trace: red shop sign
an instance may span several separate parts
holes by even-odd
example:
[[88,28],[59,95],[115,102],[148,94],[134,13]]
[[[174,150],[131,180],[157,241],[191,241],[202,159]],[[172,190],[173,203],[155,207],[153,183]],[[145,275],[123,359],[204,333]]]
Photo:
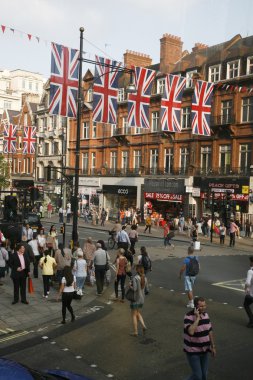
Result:
[[147,199],[153,199],[165,201],[177,202],[181,202],[183,201],[183,197],[182,194],[166,193],[147,192],[144,192],[144,198]]

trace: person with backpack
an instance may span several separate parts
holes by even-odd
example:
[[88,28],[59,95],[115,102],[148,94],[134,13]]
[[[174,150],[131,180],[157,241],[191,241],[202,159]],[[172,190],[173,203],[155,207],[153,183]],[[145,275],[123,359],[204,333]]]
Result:
[[[146,247],[143,246],[140,248],[141,254],[139,257],[139,263],[144,269],[144,273],[147,279],[147,277],[147,273],[152,271],[152,263],[150,258],[147,252]],[[149,290],[148,279],[146,282],[145,291],[146,296],[148,293],[149,295]]]
[[179,279],[184,273],[184,278],[185,290],[187,293],[188,298],[189,302],[188,301],[187,307],[194,308],[194,303],[193,298],[194,300],[193,291],[193,287],[200,268],[199,261],[198,257],[194,255],[194,249],[191,245],[188,249],[188,256],[184,259],[183,264],[180,270],[179,275]]

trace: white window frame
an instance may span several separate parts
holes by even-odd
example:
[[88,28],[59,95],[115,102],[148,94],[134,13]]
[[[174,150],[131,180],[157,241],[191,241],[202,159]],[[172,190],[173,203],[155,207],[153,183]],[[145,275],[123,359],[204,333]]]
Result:
[[183,129],[183,130],[191,128],[191,107],[189,106],[185,107],[182,107],[181,110],[181,129]]
[[125,89],[123,88],[118,88],[118,94],[117,98],[118,102],[124,102],[126,100],[125,97]]
[[142,158],[141,150],[139,148],[138,150],[134,150],[133,154],[134,152],[133,159],[134,157],[133,164],[134,170],[137,171],[140,169]]
[[[173,148],[165,148],[164,151],[164,173],[169,174],[171,174],[173,170],[174,152]],[[169,164],[167,165],[166,164],[167,160]],[[166,165],[168,167],[166,168]],[[167,169],[168,169],[169,170],[165,170]]]
[[95,138],[93,139],[97,138],[97,123],[93,121],[92,128],[92,138]]
[[89,139],[89,131],[90,127],[89,122],[83,122],[82,134],[82,138],[85,139]]
[[82,170],[84,174],[87,173],[88,173],[89,163],[89,156],[88,152],[84,152],[83,154],[82,152]]
[[180,171],[184,173],[185,173],[188,167],[189,163],[189,148],[187,147],[181,147],[180,150]]
[[94,172],[96,168],[96,152],[91,152],[91,174],[94,173]]
[[217,64],[219,65],[210,66],[209,69],[208,81],[211,82],[215,82],[220,81],[221,75],[221,64]]
[[131,133],[131,127],[128,126],[128,118],[126,117],[122,117],[122,131],[124,135],[130,135]]
[[120,152],[122,153],[121,158],[121,168],[124,173],[126,173],[126,172],[129,168],[129,151],[122,150],[124,151]]
[[159,94],[163,95],[165,90],[165,83],[166,79],[164,78],[160,78],[158,79],[157,80],[157,94]]
[[111,136],[113,136],[117,135],[117,124],[111,124]]
[[[231,145],[225,145],[225,144],[219,146],[219,167],[221,171],[223,174],[227,174],[230,172],[231,168],[231,159],[232,159],[231,155],[232,151],[231,149]],[[221,157],[223,155],[225,160],[224,165],[225,165],[224,167],[222,166]]]
[[197,69],[196,69],[194,70],[193,70],[186,72],[186,88],[190,88],[193,87],[192,79],[192,75],[195,73],[197,73]]
[[[242,171],[249,168],[250,164],[251,154],[251,145],[247,143],[243,144],[240,144],[239,147],[239,167]],[[244,164],[243,168],[242,166],[242,157],[243,153],[245,155]]]
[[[253,120],[253,114],[252,110],[253,104],[253,97],[245,97],[243,98],[242,99],[241,116],[241,122],[244,123],[252,122]],[[247,108],[247,117],[245,121],[243,118],[243,113],[244,108]],[[247,100],[247,104],[245,104],[246,102]],[[251,112],[251,116],[250,118],[250,114]]]
[[155,111],[151,113],[151,132],[157,132],[159,131],[159,127],[160,115],[158,111]]
[[150,149],[150,173],[155,174],[157,173],[159,160],[159,151],[156,147],[155,149]]
[[111,151],[110,154],[110,169],[112,173],[116,173],[117,167],[117,162],[118,156],[117,151]]
[[228,124],[231,122],[232,116],[233,101],[232,99],[229,99],[221,101],[221,120],[222,124]]
[[12,102],[8,100],[4,100],[4,107],[2,107],[6,110],[11,110],[12,104]]
[[251,57],[247,57],[247,62],[246,75],[250,75],[253,74],[253,56],[249,56]]
[[87,90],[86,97],[86,101],[88,102],[92,102],[93,100],[93,90],[94,89],[90,88]]
[[[201,161],[200,163],[201,167],[201,171],[204,171],[202,172],[207,173],[211,168],[211,163],[212,156],[211,158],[212,151],[211,146],[201,146]],[[204,157],[206,157],[205,160],[204,160]],[[205,165],[204,167],[204,162],[205,161]]]
[[[227,63],[227,79],[232,79],[240,76],[240,59],[236,60],[234,60]],[[237,75],[235,75],[235,71],[237,71]]]

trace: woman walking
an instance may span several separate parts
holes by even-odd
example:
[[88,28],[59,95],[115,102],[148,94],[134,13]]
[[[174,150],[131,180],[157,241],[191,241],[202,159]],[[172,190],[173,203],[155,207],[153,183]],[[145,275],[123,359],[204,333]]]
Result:
[[131,243],[130,250],[133,255],[135,254],[135,245],[138,240],[138,234],[137,230],[138,226],[136,225],[132,225],[131,228],[130,232],[128,233],[129,237]]
[[76,280],[77,294],[82,296],[83,294],[83,290],[85,282],[87,275],[87,263],[85,259],[83,257],[83,253],[82,251],[78,251],[77,255],[77,259],[75,262],[74,266],[73,271],[76,277]]
[[58,250],[58,237],[56,227],[53,225],[52,225],[48,234],[47,239],[47,246],[52,252],[53,257],[57,248]]
[[114,285],[115,291],[115,296],[117,301],[118,299],[118,286],[120,282],[121,290],[121,302],[124,302],[125,294],[125,287],[126,271],[126,267],[128,262],[125,256],[124,255],[125,252],[123,248],[120,248],[118,251],[116,262],[116,276]]
[[133,289],[136,295],[136,301],[130,303],[131,312],[133,325],[133,331],[134,332],[129,335],[136,337],[138,336],[138,322],[140,322],[142,329],[143,335],[144,335],[147,329],[147,328],[144,321],[140,311],[144,305],[145,293],[146,279],[143,266],[138,264],[136,267],[136,275],[133,277],[131,286]]
[[43,297],[47,299],[50,292],[50,282],[51,278],[54,274],[54,272],[57,266],[56,262],[54,258],[50,256],[50,252],[51,251],[48,250],[44,251],[44,257],[41,258],[39,264],[39,265],[42,270],[43,283],[44,291]]
[[62,319],[61,323],[64,324],[66,323],[66,309],[67,311],[67,308],[71,315],[71,322],[74,322],[75,318],[75,316],[71,304],[73,297],[74,292],[76,285],[76,279],[72,272],[71,268],[69,266],[65,266],[63,273],[63,276],[61,286],[59,292],[59,297],[62,296]]

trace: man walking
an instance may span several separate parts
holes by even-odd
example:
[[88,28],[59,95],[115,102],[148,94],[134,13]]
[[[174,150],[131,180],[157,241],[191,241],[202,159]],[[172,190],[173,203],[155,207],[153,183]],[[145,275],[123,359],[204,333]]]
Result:
[[231,218],[230,225],[230,247],[235,246],[235,239],[236,233],[240,232],[239,231],[239,229],[235,222]]
[[188,249],[188,256],[184,259],[183,264],[180,270],[179,276],[180,280],[182,275],[184,272],[184,281],[185,291],[187,292],[189,303],[188,301],[187,307],[193,308],[194,307],[193,298],[193,288],[196,278],[197,273],[198,275],[199,269],[199,261],[198,257],[194,255],[194,249],[191,245]]
[[13,281],[14,289],[14,298],[12,304],[18,303],[19,299],[19,292],[20,294],[22,303],[27,304],[29,303],[26,298],[26,281],[28,276],[30,276],[30,263],[29,258],[27,254],[25,254],[25,248],[22,243],[17,245],[17,251],[10,255],[9,264],[11,268],[11,277]]
[[127,253],[128,248],[131,244],[129,237],[126,231],[125,232],[126,226],[122,226],[122,230],[117,233],[116,237],[116,241],[118,244],[118,248],[123,248]]
[[247,273],[247,276],[245,284],[245,291],[244,308],[249,318],[249,322],[247,326],[247,327],[252,328],[253,328],[253,314],[251,310],[250,306],[253,302],[253,256],[250,256],[250,268]]
[[184,318],[184,351],[186,354],[188,362],[192,370],[192,374],[188,379],[199,379],[206,380],[207,378],[209,354],[211,352],[212,356],[216,356],[216,351],[212,327],[209,316],[206,312],[206,303],[204,298],[200,297],[196,297],[194,300],[194,309],[186,314]]
[[96,243],[96,250],[94,254],[94,260],[95,272],[97,291],[97,295],[101,295],[103,291],[105,273],[106,271],[107,255],[107,251],[103,250],[100,243]]

